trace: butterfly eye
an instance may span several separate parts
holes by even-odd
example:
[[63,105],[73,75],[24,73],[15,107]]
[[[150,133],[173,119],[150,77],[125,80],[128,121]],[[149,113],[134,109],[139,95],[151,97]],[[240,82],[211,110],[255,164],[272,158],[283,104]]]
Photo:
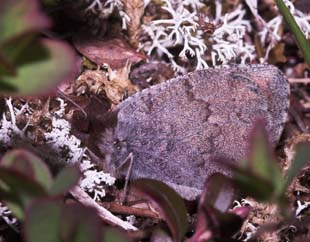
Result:
[[118,140],[116,140],[113,144],[115,149],[120,150],[121,148],[121,142]]

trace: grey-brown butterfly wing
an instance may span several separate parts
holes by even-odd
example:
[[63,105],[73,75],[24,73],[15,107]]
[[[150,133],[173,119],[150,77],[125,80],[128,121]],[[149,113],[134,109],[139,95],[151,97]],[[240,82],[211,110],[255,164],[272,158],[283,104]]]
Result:
[[[133,178],[145,177],[157,179],[172,185],[175,189],[178,186],[201,190],[206,178],[211,174],[215,172],[229,173],[226,167],[212,158],[219,156],[224,156],[237,162],[247,154],[247,141],[249,132],[255,122],[259,118],[264,118],[268,123],[268,128],[277,136],[274,141],[278,139],[283,127],[282,123],[286,112],[287,98],[285,80],[280,73],[276,72],[273,67],[261,65],[255,65],[253,70],[250,66],[201,70],[168,81],[145,90],[129,98],[119,105],[118,121],[115,131],[115,140],[122,144],[122,149],[116,149],[111,157],[111,163],[118,167],[129,153],[133,153],[134,159],[132,174]],[[284,85],[284,90],[279,93],[280,84]],[[177,188],[184,197],[190,198],[185,194],[181,190]],[[266,77],[262,78],[264,72],[269,73]],[[261,78],[260,82],[256,78]]]

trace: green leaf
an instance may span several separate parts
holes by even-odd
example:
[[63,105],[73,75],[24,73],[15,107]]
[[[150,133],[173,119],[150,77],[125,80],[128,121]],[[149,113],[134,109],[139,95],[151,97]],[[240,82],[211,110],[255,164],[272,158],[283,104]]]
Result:
[[24,213],[24,206],[21,205],[21,204],[14,202],[9,202],[5,201],[6,206],[7,206],[15,217],[20,220],[23,220],[25,216]]
[[186,208],[184,202],[180,196],[171,188],[165,184],[159,181],[151,179],[138,179],[132,182],[132,186],[139,191],[148,196],[150,200],[154,202],[158,207],[160,213],[167,223],[174,239],[174,241],[181,241],[183,237],[187,230],[188,225],[187,222]]
[[43,5],[47,7],[51,7],[56,6],[62,3],[63,2],[65,1],[59,0],[42,0],[40,1],[44,4]]
[[130,241],[124,233],[114,228],[109,227],[105,227],[102,232],[103,232],[102,241],[103,242],[126,242]]
[[66,44],[61,42],[49,40],[37,41],[38,33],[50,26],[48,18],[40,12],[39,5],[37,0],[22,0],[16,1],[6,0],[2,0],[0,10],[0,93],[8,95],[29,95],[47,93],[50,89],[54,87],[61,81],[71,77],[75,68],[76,60],[73,50]]
[[202,204],[207,204],[217,209],[222,212],[223,212],[227,211],[230,207],[234,198],[235,191],[234,190],[232,182],[229,178],[220,173],[215,173],[209,177],[206,182],[202,193],[200,197],[200,206],[202,206]]
[[35,201],[27,208],[25,221],[23,229],[24,238],[26,242],[61,242],[65,241],[76,242],[101,242],[101,221],[94,209],[86,207],[80,204],[69,204],[65,205],[59,200],[55,199],[43,198]]
[[31,204],[26,210],[26,214],[25,219],[23,230],[24,238],[26,242],[63,242],[60,238],[61,223],[62,213],[62,204],[59,200],[45,199],[38,199]]
[[8,0],[1,0],[0,7],[0,51],[2,44],[6,43],[11,40],[19,37],[26,34],[31,33],[42,31],[50,26],[50,22],[47,17],[40,12],[38,2],[37,0],[20,0],[16,1]]
[[283,180],[280,168],[272,153],[271,148],[272,147],[268,140],[267,132],[265,128],[264,122],[257,122],[250,136],[250,142],[249,149],[250,151],[248,159],[244,160],[240,167],[232,167],[233,170],[235,170],[235,174],[234,179],[240,189],[248,195],[260,201],[269,201],[273,199],[279,189],[279,188],[283,186]]
[[0,167],[0,193],[1,197],[0,200],[4,201],[6,204],[12,211],[17,218],[21,219],[24,217],[22,212],[27,205],[33,200],[39,197],[45,196],[46,192],[44,188],[38,183],[34,180],[22,173],[11,168],[4,167]]
[[46,189],[46,190],[50,188],[52,181],[52,176],[49,169],[45,163],[38,157],[30,152],[26,150],[19,149],[15,149],[5,154],[1,161],[0,166],[7,167],[20,172],[33,179]]
[[7,75],[11,76],[16,75],[16,69],[12,62],[0,51],[0,76],[3,75]]
[[[4,49],[2,50],[2,54],[15,68],[15,73],[18,66],[18,65],[22,65],[28,61],[30,60],[30,61],[34,62],[38,60],[42,59],[41,55],[37,55],[37,53],[41,53],[39,48],[36,52],[33,52],[34,56],[29,57],[25,56],[25,53],[27,53],[27,48],[28,48],[34,44],[36,39],[34,34],[30,34],[28,35],[24,35],[21,37],[17,39],[15,39],[3,45]],[[47,57],[48,56],[43,54],[43,59]],[[5,74],[0,72],[1,76]]]
[[310,161],[310,143],[298,143],[296,147],[296,153],[294,158],[285,178],[285,182],[282,190],[282,194],[286,189],[291,183],[294,178],[306,163]]
[[270,201],[273,197],[273,195],[275,191],[274,185],[270,181],[258,176],[254,172],[250,171],[247,169],[236,167],[232,169],[236,172],[233,179],[237,186],[237,188],[247,195],[252,197],[257,200],[262,202],[265,201]]
[[[16,66],[16,76],[4,75],[0,77],[0,83],[7,86],[14,87],[16,91],[2,90],[2,93],[13,95],[29,95],[48,92],[51,88],[55,87],[58,83],[71,77],[75,69],[76,57],[70,46],[62,42],[45,39],[38,41],[38,40],[31,42],[32,43],[17,54],[17,56],[12,57]],[[4,55],[9,56],[12,54],[12,50],[14,46],[7,46],[6,51]]]
[[258,176],[266,180],[270,181],[275,188],[282,185],[283,181],[280,168],[277,162],[272,153],[271,147],[272,147],[268,139],[268,135],[263,122],[259,122],[255,125],[250,138],[250,153],[247,163],[244,167],[246,167]]
[[55,179],[49,191],[49,194],[52,195],[60,195],[64,194],[78,183],[81,173],[78,167],[74,166],[69,166],[64,168],[59,172],[59,173]]

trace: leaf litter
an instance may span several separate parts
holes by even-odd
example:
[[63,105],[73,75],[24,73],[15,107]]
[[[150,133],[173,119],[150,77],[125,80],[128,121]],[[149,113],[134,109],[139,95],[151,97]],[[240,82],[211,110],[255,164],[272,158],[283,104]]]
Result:
[[[148,64],[145,59],[150,58],[154,61],[154,57],[147,56],[143,51],[138,52],[134,49],[146,37],[136,35],[141,31],[142,9],[142,1],[125,1],[124,10],[134,20],[127,22],[128,36],[119,33],[118,39],[109,39],[97,40],[91,37],[89,42],[82,42],[83,38],[77,35],[74,39],[74,44],[81,53],[99,66],[94,69],[84,69],[74,83],[67,89],[63,90],[66,95],[77,103],[79,107],[66,99],[67,106],[64,110],[65,115],[62,119],[70,121],[74,127],[76,114],[81,113],[80,107],[87,113],[87,117],[76,123],[79,130],[78,137],[84,137],[81,144],[88,144],[90,148],[92,136],[88,132],[101,132],[107,127],[111,127],[114,120],[107,117],[113,107],[140,90],[132,83],[140,78],[134,78],[134,72],[140,68],[144,80],[139,79],[147,83],[139,84],[140,89],[165,81],[173,77],[171,70],[165,70],[161,72],[161,65],[166,65],[167,60],[164,56],[155,61],[157,68],[150,71],[141,67]],[[296,112],[290,115],[276,152],[281,167],[285,170],[290,165],[296,144],[302,141],[310,141],[305,132],[309,132],[309,111],[310,101],[308,93],[309,89],[308,85],[302,84],[291,84],[292,93],[290,99],[295,99],[290,108]],[[13,111],[18,113],[14,128],[12,126],[11,130],[18,128],[20,130],[27,125],[27,120],[31,120],[26,130],[34,140],[36,145],[44,142],[44,135],[52,129],[54,116],[61,105],[56,96],[52,96],[50,102],[47,98],[40,101],[14,99],[11,108],[5,105],[5,114],[7,123],[15,120],[9,113]],[[293,182],[288,193],[292,210],[299,209],[299,217],[307,216],[307,206],[303,206],[310,200],[309,181],[309,169],[307,165]],[[253,208],[242,230],[245,234],[248,230],[257,231],[259,225],[276,222],[280,220],[277,216],[273,206],[260,204],[248,199],[242,203]],[[304,77],[306,71],[305,67],[290,65],[284,62],[283,53],[283,45],[276,45],[269,57],[269,61],[277,64],[285,63],[283,69],[288,77]],[[301,231],[297,232],[288,226],[270,234],[262,237],[263,241],[276,241],[280,238],[291,238],[305,235]],[[155,0],[143,7],[145,18],[154,19],[165,15],[163,9],[154,15],[153,9]],[[153,228],[158,221],[139,217],[134,223],[142,229]],[[108,194],[101,201],[111,201],[117,204],[121,198],[116,188],[107,188]],[[98,173],[102,168],[102,164],[97,160],[104,159],[103,154],[93,149],[94,154],[87,154],[92,159],[90,166],[98,167]],[[96,102],[95,109],[90,112],[88,106]],[[180,53],[173,47],[169,47],[170,53]],[[129,193],[129,197],[133,196],[137,201],[141,196]],[[139,14],[135,13],[132,6],[140,6],[136,11],[140,10]],[[63,150],[60,155],[65,157],[69,150]],[[96,114],[95,110],[100,110],[102,104],[102,114]],[[145,81],[144,75],[149,76],[151,81]],[[297,56],[288,56],[294,60],[300,58]],[[178,65],[183,64],[181,59],[177,59]],[[29,111],[22,106],[29,105]],[[75,159],[82,156],[79,152]],[[130,207],[131,198],[126,206]],[[83,128],[84,122],[88,124]],[[104,127],[99,127],[102,122]],[[109,17],[106,21],[112,21]],[[157,64],[158,60],[163,63]],[[192,59],[187,55],[188,60]],[[160,73],[155,75],[155,71]]]

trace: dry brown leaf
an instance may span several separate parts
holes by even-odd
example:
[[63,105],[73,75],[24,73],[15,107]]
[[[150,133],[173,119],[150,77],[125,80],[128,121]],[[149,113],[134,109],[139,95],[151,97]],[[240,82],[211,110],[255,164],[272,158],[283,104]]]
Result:
[[294,3],[296,7],[297,8],[305,13],[309,12],[310,10],[310,1],[308,0],[297,0],[299,1],[295,1],[295,3]]
[[107,97],[113,104],[117,104],[121,102],[125,97],[132,95],[138,91],[139,90],[137,86],[133,85],[129,79],[129,76],[131,64],[127,62],[126,66],[122,68],[115,70],[110,69],[112,68],[108,68],[109,76],[108,80],[104,80],[104,85],[105,85],[104,89]]
[[104,90],[104,81],[107,80],[107,73],[104,71],[97,69],[99,70],[87,70],[82,73],[76,81],[73,87],[74,92],[78,95],[87,94],[93,94],[97,95],[98,94],[103,90]]
[[168,65],[163,63],[158,62],[154,62],[150,62],[144,63],[132,69],[130,73],[130,80],[141,89],[146,88],[152,85],[160,83],[170,79],[174,77],[174,72],[171,66]]
[[295,65],[293,71],[294,71],[293,73],[295,74],[291,75],[295,78],[305,78],[306,76],[306,72],[307,74],[308,67],[306,63],[299,63]]
[[80,53],[85,56],[90,60],[99,65],[107,64],[110,68],[115,69],[123,68],[128,61],[133,64],[139,63],[141,60],[146,60],[146,56],[138,52],[127,44],[126,42],[120,39],[101,40],[92,38],[90,39],[81,36],[77,36],[73,41],[75,46]]
[[286,56],[284,54],[285,45],[284,43],[280,43],[274,46],[270,52],[269,57],[268,63],[272,64],[281,63],[285,63],[287,60]]
[[[281,220],[278,209],[274,204],[263,203],[259,203],[253,199],[248,197],[242,201],[243,206],[250,206],[251,210],[249,215],[247,219],[244,223],[241,229],[241,234],[248,234],[246,233],[252,234],[257,232],[257,229],[261,228],[261,226],[276,224]],[[278,234],[278,230],[273,231],[268,231],[262,232],[258,235],[259,241],[269,242],[278,241],[279,236]]]
[[286,140],[286,146],[285,144],[284,150],[287,160],[287,166],[283,169],[286,171],[288,170],[291,165],[292,162],[295,155],[296,147],[297,144],[302,143],[310,142],[310,134],[304,133],[303,134],[291,137],[287,142]]
[[141,26],[141,19],[144,13],[144,1],[142,0],[128,0],[124,1],[124,8],[127,15],[129,16],[130,20],[128,24],[128,32],[130,39],[130,43],[133,47],[137,48],[138,46],[138,37],[140,32]]
[[264,48],[263,48],[258,35],[257,33],[254,38],[254,42],[256,53],[258,58],[260,59],[264,58],[265,54],[265,52]]
[[112,104],[117,104],[121,102],[125,98],[135,93],[139,90],[137,86],[133,85],[129,79],[129,74],[131,65],[128,61],[127,64],[122,68],[117,69],[113,71],[108,65],[108,71],[100,70],[101,69],[93,70],[88,70],[84,71],[76,81],[73,87],[73,92],[78,95],[89,94],[99,95],[103,90],[106,96]]

